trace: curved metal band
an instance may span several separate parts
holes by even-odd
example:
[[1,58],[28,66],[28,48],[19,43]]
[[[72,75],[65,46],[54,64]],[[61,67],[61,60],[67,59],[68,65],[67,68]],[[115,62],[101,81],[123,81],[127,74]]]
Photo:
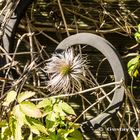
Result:
[[[8,53],[10,50],[10,46],[11,48],[13,44],[12,41],[13,43],[13,38],[15,35],[16,30],[21,18],[25,15],[25,12],[28,7],[34,0],[20,0],[20,1],[17,7],[10,18],[11,19],[7,21],[9,22],[7,22],[3,32],[4,32],[4,34],[2,38],[3,46],[6,48],[4,48]],[[0,17],[0,21],[2,24],[3,20],[3,19],[5,15],[1,15]]]
[[[125,80],[125,77],[123,65],[122,65],[120,57],[116,50],[108,41],[101,37],[94,34],[88,33],[79,33],[68,37],[65,39],[57,46],[56,51],[63,50],[64,50],[71,46],[80,44],[84,44],[89,45],[95,48],[101,52],[107,59],[109,62],[114,73],[116,83],[117,82],[123,80],[121,79]],[[120,106],[123,101],[124,95],[124,88],[121,84],[120,87],[115,90],[113,98],[111,102],[107,108],[104,112],[100,114],[96,117],[87,122],[85,122],[80,126],[83,128],[88,124],[93,124],[90,127],[96,128],[95,129],[104,124],[111,118],[112,114],[116,113]]]

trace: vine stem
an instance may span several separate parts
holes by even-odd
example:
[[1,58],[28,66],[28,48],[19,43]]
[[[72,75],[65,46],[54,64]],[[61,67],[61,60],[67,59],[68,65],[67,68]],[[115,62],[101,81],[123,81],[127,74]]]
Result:
[[[98,101],[97,101],[84,110],[75,120],[74,122],[77,122],[79,118],[82,118],[80,117],[84,114],[91,108],[104,99],[106,96],[104,96],[100,98],[99,97]],[[114,89],[107,94],[105,95],[109,95],[113,93],[119,86],[116,86]]]
[[[51,98],[60,98],[64,97],[73,96],[80,94],[84,94],[84,93],[99,89],[105,87],[113,85],[121,85],[123,82],[123,80],[119,80],[121,81],[109,83],[102,85],[92,88],[81,91],[75,93],[67,94],[60,95],[54,96],[49,97]],[[102,97],[104,98],[109,94],[111,94],[115,89],[119,87],[120,86],[116,86],[112,91]],[[32,101],[39,101],[45,98],[39,98],[37,99],[29,99]]]
[[58,3],[62,17],[64,24],[67,34],[67,36],[70,36],[67,25],[64,14],[60,1],[61,0],[58,0]]
[[[81,91],[75,93],[67,94],[59,95],[55,96],[51,96],[51,98],[58,98],[70,96],[74,96],[80,94],[81,94],[95,90],[105,87],[113,85],[121,85],[123,81],[124,80],[119,80],[121,81],[113,82],[109,83],[95,87],[91,88]],[[106,93],[105,98],[107,95]]]

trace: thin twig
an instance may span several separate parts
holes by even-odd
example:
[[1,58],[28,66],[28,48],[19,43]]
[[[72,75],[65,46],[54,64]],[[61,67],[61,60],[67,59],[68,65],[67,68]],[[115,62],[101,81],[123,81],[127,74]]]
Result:
[[[78,118],[81,118],[81,116],[94,106],[98,103],[100,102],[105,98],[107,97],[105,96],[102,97],[97,100],[99,101],[97,101],[91,105],[86,109],[78,116],[74,122],[78,122],[76,121],[80,119]],[[106,94],[108,96],[114,92],[119,86],[116,86],[113,90]]]
[[60,0],[56,0],[58,1],[58,3],[62,17],[64,24],[67,34],[67,36],[70,36],[67,25],[66,21],[63,10],[61,5]]
[[[83,94],[91,91],[96,90],[101,88],[110,86],[115,85],[121,85],[122,84],[122,80],[118,82],[115,82],[109,83],[102,85],[92,88],[88,89],[74,93],[66,94],[62,95],[52,96],[52,98],[59,98],[63,97],[74,96],[79,94]],[[103,97],[105,97],[109,94],[107,94]]]

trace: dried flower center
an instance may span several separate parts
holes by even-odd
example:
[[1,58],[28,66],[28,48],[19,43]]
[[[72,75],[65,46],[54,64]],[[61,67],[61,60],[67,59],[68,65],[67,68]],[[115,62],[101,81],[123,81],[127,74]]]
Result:
[[63,75],[69,75],[71,72],[71,66],[68,64],[62,64],[60,67],[60,73]]

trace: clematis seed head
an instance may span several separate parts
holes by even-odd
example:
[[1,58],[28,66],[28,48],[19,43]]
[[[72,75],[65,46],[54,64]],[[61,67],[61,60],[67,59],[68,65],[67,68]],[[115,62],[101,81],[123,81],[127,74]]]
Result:
[[53,54],[51,58],[48,61],[45,68],[46,72],[48,75],[49,79],[47,83],[47,88],[53,93],[67,93],[77,91],[79,90],[83,82],[87,83],[86,82],[86,69],[85,71],[86,64],[87,62],[86,57],[82,57],[81,53],[75,56],[74,53],[74,49],[73,51],[72,47],[61,53],[57,53]]

